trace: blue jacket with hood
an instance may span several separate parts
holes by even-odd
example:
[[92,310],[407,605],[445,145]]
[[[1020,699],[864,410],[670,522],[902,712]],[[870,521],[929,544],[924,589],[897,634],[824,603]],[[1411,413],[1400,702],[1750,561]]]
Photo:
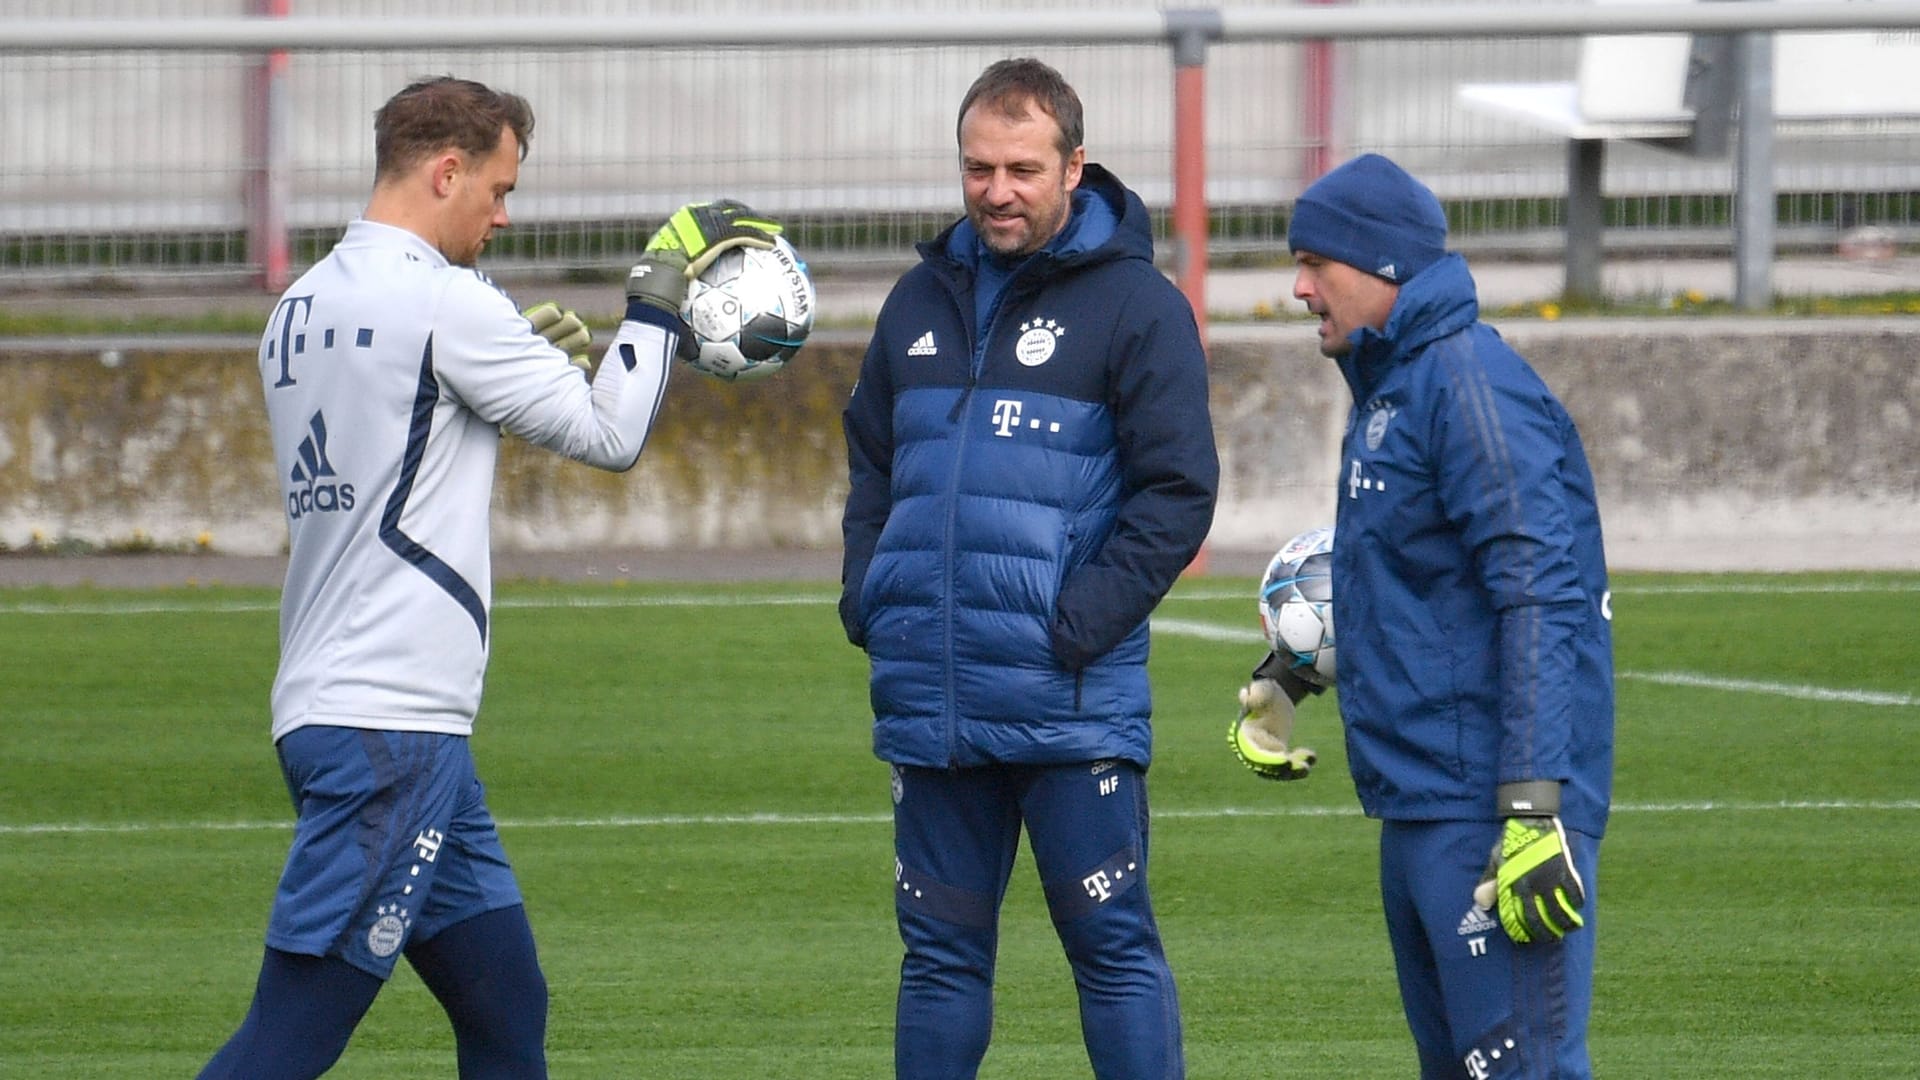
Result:
[[[1052,243],[1013,267],[993,264],[965,218],[919,249],[923,260],[902,277],[883,306],[844,420],[849,461],[841,615],[850,640],[870,654],[875,754],[892,763],[931,767],[1121,759],[1149,765],[1148,615],[1197,552],[1211,524],[1218,480],[1205,359],[1190,305],[1152,264],[1148,213],[1141,200],[1098,165],[1088,164],[1072,197],[1071,219]],[[1007,275],[990,309],[978,313],[975,285],[982,272]]]
[[1494,819],[1497,784],[1534,780],[1562,780],[1562,819],[1568,827],[1599,837],[1610,803],[1614,713],[1608,584],[1593,481],[1575,424],[1538,375],[1492,328],[1479,321],[1475,286],[1462,257],[1450,253],[1403,284],[1382,332],[1363,327],[1339,365],[1355,399],[1343,440],[1334,558],[1334,592],[1339,651],[1337,687],[1352,772],[1363,808],[1372,817],[1403,820]]

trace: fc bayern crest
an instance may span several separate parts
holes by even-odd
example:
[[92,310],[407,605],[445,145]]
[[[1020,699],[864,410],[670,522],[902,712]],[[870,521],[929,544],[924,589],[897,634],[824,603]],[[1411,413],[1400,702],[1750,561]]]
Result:
[[404,909],[381,905],[376,912],[378,917],[368,932],[367,941],[368,950],[376,957],[383,958],[393,955],[399,949],[405,938],[406,925]]
[[1366,447],[1369,451],[1378,450],[1383,440],[1389,424],[1398,411],[1382,402],[1374,405],[1368,419],[1364,435]]
[[1022,332],[1015,346],[1015,356],[1022,365],[1031,367],[1043,364],[1053,356],[1058,338],[1065,335],[1066,329],[1054,320],[1036,318],[1022,323],[1020,328]]

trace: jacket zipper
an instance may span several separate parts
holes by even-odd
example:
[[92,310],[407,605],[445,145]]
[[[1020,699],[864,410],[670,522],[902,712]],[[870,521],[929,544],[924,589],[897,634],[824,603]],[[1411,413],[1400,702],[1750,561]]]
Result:
[[[948,497],[942,546],[944,585],[942,591],[943,673],[948,768],[957,768],[959,743],[955,664],[954,595],[956,584],[954,558],[954,538],[957,514],[956,498],[970,434],[970,425],[965,422],[965,413],[978,379],[979,369],[983,362],[984,346],[989,334],[978,330],[979,338],[969,344],[967,382],[948,416],[949,423],[961,425],[955,440],[955,451],[948,481]],[[965,310],[957,310],[960,325],[966,326]],[[960,309],[960,296],[953,294],[956,309]]]
[[[942,596],[944,646],[943,678],[946,700],[945,710],[949,768],[958,768],[958,717],[955,705],[954,613],[955,570],[953,557],[955,520],[957,512],[954,497],[959,491],[959,480],[970,437],[970,429],[965,414],[984,367],[984,356],[993,329],[1019,275],[1004,284],[988,312],[985,324],[976,328],[976,339],[970,342],[967,381],[948,416],[949,424],[961,424],[948,484],[949,497],[944,528],[943,554],[945,585]],[[963,297],[959,291],[951,289],[949,295],[955,305],[960,325],[967,326],[966,311],[961,305]]]

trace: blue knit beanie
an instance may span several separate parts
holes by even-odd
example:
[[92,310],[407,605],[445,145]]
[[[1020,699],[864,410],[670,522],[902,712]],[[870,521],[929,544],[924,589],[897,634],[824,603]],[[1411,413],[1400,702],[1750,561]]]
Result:
[[1434,193],[1386,157],[1368,153],[1343,164],[1311,184],[1295,203],[1288,231],[1289,251],[1307,251],[1354,267],[1400,285],[1446,254],[1447,221]]

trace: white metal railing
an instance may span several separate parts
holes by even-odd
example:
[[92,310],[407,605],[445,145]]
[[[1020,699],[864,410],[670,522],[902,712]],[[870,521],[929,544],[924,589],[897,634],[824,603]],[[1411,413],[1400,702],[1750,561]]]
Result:
[[1107,44],[1170,41],[1193,31],[1217,41],[1561,36],[1565,35],[1920,28],[1920,0],[1786,0],[1740,3],[1643,3],[1578,6],[1498,4],[1362,7],[1317,6],[1189,8],[1103,12],[1091,20],[1085,11],[1017,11],[997,17],[975,13],[768,15],[750,19],[697,17],[596,17],[589,28],[550,17],[377,18],[19,19],[0,24],[0,50],[211,50],[216,51],[525,48],[656,48],[852,46],[1000,43]]

